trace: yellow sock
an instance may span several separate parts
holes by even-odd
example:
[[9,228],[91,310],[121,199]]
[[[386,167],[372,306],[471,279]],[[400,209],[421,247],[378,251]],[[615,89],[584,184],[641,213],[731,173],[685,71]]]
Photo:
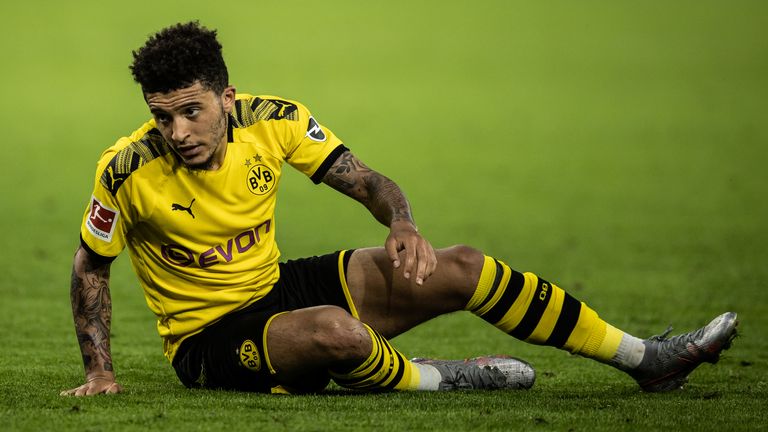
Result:
[[512,336],[530,343],[553,346],[603,362],[630,368],[635,361],[634,357],[627,355],[624,350],[637,350],[641,341],[608,324],[593,310],[567,293],[559,287],[544,280],[531,273],[522,274],[511,269],[505,263],[486,256],[476,291],[465,308]]
[[387,340],[364,323],[372,339],[372,351],[369,357],[359,366],[348,372],[342,372],[330,371],[331,376],[340,386],[362,390],[372,390],[376,389],[387,390],[419,390],[420,378],[419,368],[391,346]]

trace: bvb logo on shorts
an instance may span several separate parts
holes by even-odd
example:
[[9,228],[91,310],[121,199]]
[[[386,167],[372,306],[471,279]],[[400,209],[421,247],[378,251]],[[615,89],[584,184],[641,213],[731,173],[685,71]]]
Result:
[[273,173],[270,168],[260,164],[250,167],[249,169],[246,181],[248,187],[251,192],[257,195],[264,195],[272,190],[275,184],[275,178]]
[[242,344],[239,351],[239,357],[241,362],[246,368],[255,372],[260,370],[261,363],[257,348],[253,341],[249,340],[245,340]]

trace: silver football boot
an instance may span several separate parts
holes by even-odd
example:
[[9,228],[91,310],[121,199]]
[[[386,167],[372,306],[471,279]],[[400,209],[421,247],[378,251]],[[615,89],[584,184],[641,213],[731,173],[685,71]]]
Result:
[[530,364],[522,360],[508,356],[496,355],[479,357],[463,360],[444,360],[417,358],[410,360],[416,363],[430,365],[437,369],[442,379],[439,385],[439,390],[500,389],[528,389],[533,386],[535,379],[535,371]]
[[717,317],[704,327],[694,331],[669,338],[666,336],[672,331],[671,327],[661,335],[650,337],[643,342],[646,350],[640,365],[635,369],[627,371],[638,383],[643,390],[649,392],[663,392],[681,388],[687,381],[687,376],[703,362],[716,363],[719,359],[720,353],[730,347],[732,340],[737,336],[737,313],[727,312]]

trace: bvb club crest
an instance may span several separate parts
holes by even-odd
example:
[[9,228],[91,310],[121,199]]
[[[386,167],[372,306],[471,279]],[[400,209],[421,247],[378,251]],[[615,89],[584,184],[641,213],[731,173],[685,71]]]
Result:
[[242,364],[246,368],[255,372],[259,371],[261,363],[258,351],[253,341],[249,340],[245,340],[241,345],[239,352],[239,357]]
[[264,165],[258,164],[250,167],[246,179],[247,186],[252,193],[258,195],[264,195],[271,191],[275,184],[275,177],[271,169]]

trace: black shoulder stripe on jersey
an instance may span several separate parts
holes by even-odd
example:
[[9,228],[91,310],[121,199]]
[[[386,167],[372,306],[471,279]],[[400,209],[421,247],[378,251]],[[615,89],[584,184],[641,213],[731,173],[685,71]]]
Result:
[[257,107],[262,103],[262,99],[257,97],[255,97],[251,99],[250,107],[252,111],[256,111]]
[[97,253],[90,248],[81,235],[80,240],[81,245],[86,252],[91,256],[92,260],[96,261],[99,264],[106,264],[110,263],[118,257],[109,257],[101,255]]
[[102,173],[100,180],[101,184],[114,196],[122,185],[132,173],[148,162],[171,151],[170,150],[158,129],[154,128],[146,133],[142,138],[137,141],[131,143],[116,154],[109,163]]
[[294,121],[298,120],[298,108],[294,103],[279,99],[263,99],[256,97],[248,99],[236,99],[232,114],[233,126],[239,128],[249,127],[259,121],[268,120],[280,120],[284,119]]
[[315,184],[319,184],[321,182],[325,175],[338,158],[346,151],[350,150],[342,144],[339,144],[326,158],[315,172],[310,178]]
[[255,119],[253,116],[253,111],[249,107],[242,99],[235,100],[233,111],[230,116],[233,126],[239,128],[247,127],[255,123]]
[[254,98],[251,107],[255,117],[258,120],[279,120],[283,119],[295,121],[298,120],[298,109],[296,105],[287,101],[279,99],[266,99]]

